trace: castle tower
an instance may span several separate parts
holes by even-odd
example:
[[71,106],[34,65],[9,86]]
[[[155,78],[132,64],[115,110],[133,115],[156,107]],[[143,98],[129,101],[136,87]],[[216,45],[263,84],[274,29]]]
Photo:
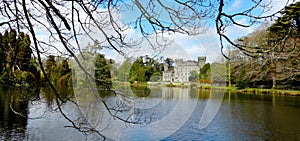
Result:
[[198,57],[198,64],[201,68],[205,63],[206,61],[206,57]]

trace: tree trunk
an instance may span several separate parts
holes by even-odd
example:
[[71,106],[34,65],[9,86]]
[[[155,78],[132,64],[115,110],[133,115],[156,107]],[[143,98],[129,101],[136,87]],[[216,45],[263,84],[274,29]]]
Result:
[[272,89],[275,89],[276,87],[276,78],[274,76],[272,81],[273,85],[272,83]]

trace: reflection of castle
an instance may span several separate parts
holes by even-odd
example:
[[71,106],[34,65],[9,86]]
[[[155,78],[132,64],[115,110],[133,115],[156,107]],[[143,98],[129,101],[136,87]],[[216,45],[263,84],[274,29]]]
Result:
[[198,57],[198,61],[192,60],[183,61],[183,59],[175,59],[175,65],[173,69],[169,69],[167,65],[165,63],[163,74],[163,81],[166,82],[187,82],[189,81],[188,77],[189,79],[190,72],[195,70],[196,71],[199,73],[200,68],[205,64],[206,58],[207,57]]

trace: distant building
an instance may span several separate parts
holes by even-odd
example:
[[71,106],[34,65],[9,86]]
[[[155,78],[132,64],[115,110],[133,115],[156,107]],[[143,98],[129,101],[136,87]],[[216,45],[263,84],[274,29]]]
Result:
[[182,59],[175,59],[175,65],[173,69],[168,68],[167,64],[164,65],[163,77],[163,81],[166,82],[188,82],[189,80],[189,78],[190,72],[195,70],[195,71],[199,72],[200,68],[204,65],[206,61],[206,57],[198,57],[198,59],[197,61],[193,60],[189,60],[185,61]]

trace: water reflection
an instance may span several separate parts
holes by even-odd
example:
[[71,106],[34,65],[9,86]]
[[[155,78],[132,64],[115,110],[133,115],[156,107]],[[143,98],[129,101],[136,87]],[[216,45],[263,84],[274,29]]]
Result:
[[139,86],[130,85],[132,91],[136,96],[141,97],[147,97],[151,94],[151,90],[148,88],[149,87],[145,85]]
[[[60,86],[56,86],[57,91],[58,89],[59,96],[62,100],[67,101],[74,97],[74,92],[72,87],[62,86],[64,85],[58,85]],[[49,106],[53,105],[54,103],[55,105],[55,99],[56,97],[53,91],[50,87],[42,87],[39,96],[43,98],[45,98],[46,101]]]
[[208,126],[202,130],[199,130],[196,125],[198,124],[199,118],[202,114],[205,104],[205,100],[209,95],[208,89],[203,91],[199,92],[199,101],[196,108],[198,110],[194,112],[189,121],[178,131],[166,139],[169,140],[181,138],[189,140],[261,140],[300,140],[300,124],[298,121],[300,117],[300,97],[279,96],[273,95],[248,95],[236,93],[226,93],[223,100],[222,105],[213,121]]
[[33,91],[25,90],[21,88],[16,89],[12,89],[7,87],[0,87],[0,108],[1,106],[0,113],[0,139],[3,140],[19,140],[25,137],[25,133],[27,124],[28,116],[28,105],[29,99],[32,99],[36,97],[36,93]]
[[[186,122],[193,111],[197,102],[197,99],[190,99],[189,95],[191,93],[190,89],[184,88],[154,87],[144,88],[131,87],[133,94],[129,94],[130,91],[126,92],[126,96],[134,96],[132,97],[123,97],[119,95],[112,97],[106,97],[104,100],[106,105],[103,105],[102,101],[98,99],[92,94],[83,95],[83,92],[78,93],[77,100],[80,104],[81,110],[91,125],[108,137],[117,140],[132,140],[161,139],[170,135],[181,127]],[[130,122],[133,121],[138,123],[137,125],[133,124],[127,124],[121,119],[125,119]]]
[[[112,114],[125,118],[131,118],[135,121],[140,121],[143,123],[138,125],[130,124],[126,124],[122,121],[108,114],[107,110],[95,96],[83,95],[84,89],[82,92],[79,107],[71,102],[64,103],[62,106],[67,115],[71,117],[74,121],[83,119],[81,112],[83,113],[91,126],[112,139],[123,140],[141,140],[156,139],[177,140],[181,139],[188,140],[300,140],[300,107],[300,97],[296,97],[269,95],[248,95],[236,93],[225,93],[220,109],[210,124],[204,129],[199,129],[199,125],[201,117],[209,100],[214,96],[224,91],[199,90],[195,89],[183,88],[153,87],[131,88],[127,89],[130,97],[126,97],[128,101],[124,102],[122,97],[110,95],[103,98],[109,108],[115,108],[120,105],[123,110]],[[20,89],[0,88],[0,140],[83,140],[88,139],[78,131],[71,128],[64,128],[70,125],[61,115],[58,111],[55,101],[55,96],[50,89],[44,88],[38,93]],[[64,89],[60,89],[62,98],[66,100],[73,96],[73,92],[68,88]],[[98,136],[94,136],[93,140],[101,140],[102,138]],[[121,101],[126,105],[122,108]]]
[[[44,124],[48,122],[47,118],[48,118],[46,113],[50,113],[54,115],[56,111],[54,110],[56,109],[55,96],[51,89],[46,87],[40,90],[36,89],[31,90],[26,88],[18,87],[5,87],[1,86],[0,89],[0,140],[34,140],[38,139],[39,140],[43,138],[37,138],[34,136],[42,130],[36,130],[37,128],[32,127],[32,123],[39,121],[43,121],[42,123]],[[73,93],[70,88],[60,88],[59,90],[62,98],[66,100],[71,97]],[[47,134],[48,133],[43,133],[42,137]]]

